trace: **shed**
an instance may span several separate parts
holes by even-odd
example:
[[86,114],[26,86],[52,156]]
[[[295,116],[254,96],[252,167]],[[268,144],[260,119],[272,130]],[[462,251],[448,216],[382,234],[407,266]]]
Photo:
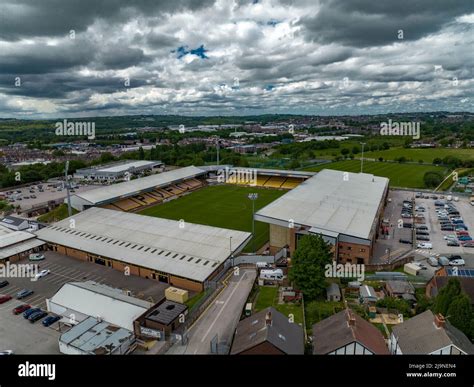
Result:
[[332,301],[339,302],[341,299],[341,292],[338,284],[334,283],[331,283],[326,289],[327,297],[327,301]]

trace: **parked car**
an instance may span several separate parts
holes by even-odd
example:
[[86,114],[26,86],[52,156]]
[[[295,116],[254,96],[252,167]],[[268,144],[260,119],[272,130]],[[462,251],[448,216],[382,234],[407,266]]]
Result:
[[437,267],[438,265],[438,260],[434,257],[429,257],[427,260],[427,261],[430,266]]
[[446,266],[449,265],[449,261],[450,262],[448,258],[444,256],[440,256],[438,259],[438,263],[442,266]]
[[458,259],[454,260],[451,260],[449,263],[450,266],[464,266],[465,264],[465,263],[464,259]]
[[400,238],[399,241],[399,243],[406,244],[412,244],[412,240],[408,239],[406,239]]
[[460,241],[471,241],[473,240],[472,237],[463,235],[461,236],[459,236],[458,239]]
[[60,320],[62,318],[58,316],[47,316],[42,322],[43,326],[47,327]]
[[443,226],[445,227],[441,227],[441,231],[454,231],[454,227],[452,226]]
[[432,249],[432,243],[418,243],[417,246],[417,248],[426,249]]
[[451,246],[455,247],[456,246],[460,246],[460,244],[456,241],[452,240],[448,240],[447,245],[447,246]]
[[26,304],[22,304],[24,305],[20,305],[14,308],[12,311],[13,314],[16,315],[23,313],[28,310],[31,309],[31,306]]
[[416,233],[416,235],[421,235],[428,236],[431,234],[427,231],[421,230],[417,230]]
[[448,240],[452,239],[450,240],[456,239],[456,235],[452,234],[447,234],[449,235],[445,235],[443,238],[446,240]]
[[14,354],[13,350],[2,350],[4,351],[0,351],[0,355],[4,356],[5,355],[12,355]]
[[422,241],[428,241],[431,239],[427,236],[421,235],[416,235],[416,239]]
[[419,230],[428,230],[428,227],[423,225],[419,225],[415,227]]
[[16,298],[19,300],[27,297],[33,294],[35,292],[29,289],[23,289],[16,294]]
[[32,261],[40,261],[45,259],[45,256],[43,254],[39,254],[35,253],[34,254],[30,254],[29,256],[29,260]]
[[4,281],[0,281],[0,288],[3,288],[9,285],[9,282],[6,280],[2,280]]
[[50,273],[50,270],[44,269],[46,270],[41,270],[40,272],[35,275],[35,280],[37,280],[41,278],[42,278]]
[[30,315],[34,313],[39,311],[41,309],[37,308],[31,308],[29,309],[24,312],[23,313],[23,317],[26,319],[28,319]]
[[29,323],[34,323],[39,320],[47,316],[48,314],[48,313],[42,310],[40,310],[32,314],[28,317],[28,320],[31,322]]
[[403,224],[403,228],[412,228],[412,223],[408,223],[404,222]]
[[0,295],[0,304],[6,303],[7,302],[11,300],[13,298],[9,295]]
[[462,243],[463,247],[470,248],[474,248],[474,241],[465,241]]

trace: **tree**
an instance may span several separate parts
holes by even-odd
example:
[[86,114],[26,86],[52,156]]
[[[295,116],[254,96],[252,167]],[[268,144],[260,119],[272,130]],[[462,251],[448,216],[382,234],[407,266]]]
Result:
[[139,156],[138,156],[140,160],[144,160],[145,158],[145,153],[143,147],[140,146],[139,149]]
[[426,187],[431,188],[436,187],[442,182],[443,178],[441,174],[437,172],[433,171],[429,171],[424,174],[424,183]]
[[378,159],[381,163],[382,161],[383,163],[384,159],[383,157],[379,157]]
[[313,300],[324,293],[326,287],[325,266],[332,263],[333,258],[333,254],[330,250],[330,246],[325,242],[321,236],[311,235],[305,235],[299,240],[299,244],[292,258],[292,265],[289,274],[290,279],[303,293],[309,300]]
[[434,312],[443,314],[441,315],[447,316],[448,309],[453,299],[461,293],[461,286],[459,280],[456,278],[450,278],[448,282],[439,292],[435,299],[434,306]]
[[474,337],[474,333],[473,329],[474,325],[474,315],[469,297],[465,293],[461,293],[461,294],[453,298],[447,310],[447,317],[450,323],[464,333],[469,337]]
[[350,152],[350,150],[346,148],[342,148],[340,152],[341,152],[341,153],[345,158]]
[[352,149],[352,152],[354,155],[360,153],[360,148],[358,146],[354,146]]
[[440,158],[434,158],[433,160],[433,164],[435,165],[439,165],[442,164],[442,159]]

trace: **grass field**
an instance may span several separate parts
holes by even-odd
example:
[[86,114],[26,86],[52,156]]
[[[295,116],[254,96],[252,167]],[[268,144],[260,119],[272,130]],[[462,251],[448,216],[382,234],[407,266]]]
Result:
[[[265,206],[288,191],[247,187],[241,187],[233,185],[218,185],[205,187],[195,192],[172,201],[143,210],[139,214],[177,220],[182,219],[186,222],[201,224],[250,232],[252,231],[252,202],[248,198],[249,193],[258,193],[258,198],[255,202],[255,211]],[[256,250],[269,239],[269,225],[261,222],[255,222],[255,241],[251,240],[244,251],[253,251],[254,242]]]
[[394,148],[383,151],[365,152],[364,157],[376,159],[382,157],[386,160],[393,160],[400,157],[405,157],[409,160],[417,162],[421,160],[426,163],[432,163],[435,158],[439,158],[442,159],[447,156],[453,156],[463,160],[470,159],[474,159],[474,149],[452,149],[440,148],[420,149],[402,148]]
[[[391,186],[411,188],[424,188],[423,176],[428,171],[438,171],[444,175],[448,174],[446,168],[427,165],[407,164],[380,162],[374,162],[364,161],[364,172],[380,176],[389,178]],[[325,164],[307,168],[305,170],[314,171],[319,171],[323,169],[333,169],[350,172],[360,172],[361,161],[357,160],[345,160],[347,161],[342,161]]]

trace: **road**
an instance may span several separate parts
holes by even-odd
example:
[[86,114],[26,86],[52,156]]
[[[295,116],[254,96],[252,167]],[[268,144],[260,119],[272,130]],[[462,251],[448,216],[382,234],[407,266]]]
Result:
[[239,275],[232,275],[227,286],[205,312],[201,316],[191,328],[188,332],[188,342],[186,346],[178,345],[171,347],[167,354],[211,354],[210,343],[217,333],[219,342],[229,345],[232,339],[235,328],[240,319],[241,314],[256,277],[256,273],[255,269],[240,269]]

